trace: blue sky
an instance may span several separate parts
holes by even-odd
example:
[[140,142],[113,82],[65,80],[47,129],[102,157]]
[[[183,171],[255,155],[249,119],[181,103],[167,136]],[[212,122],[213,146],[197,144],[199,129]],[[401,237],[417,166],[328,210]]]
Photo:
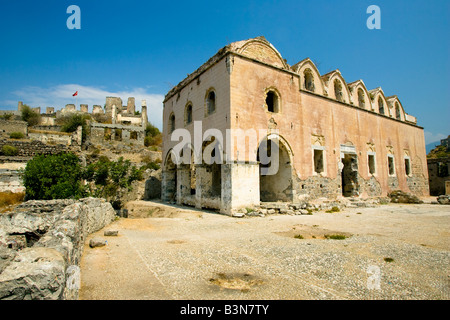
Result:
[[[69,103],[75,103],[72,92],[79,91],[78,104],[83,103],[104,105],[106,95],[120,96],[125,104],[128,96],[135,96],[139,107],[141,99],[146,99],[149,106],[149,120],[161,128],[162,99],[170,89],[228,43],[262,35],[275,46],[291,66],[307,57],[313,59],[322,75],[338,68],[348,83],[362,78],[369,90],[381,86],[387,96],[396,94],[401,100],[406,112],[418,118],[418,124],[425,128],[426,143],[430,143],[450,134],[449,94],[450,48],[450,0],[399,0],[381,1],[377,0],[255,1],[146,1],[60,0],[32,1],[0,1],[0,109],[16,109],[19,100],[34,107],[54,106],[58,109]],[[81,30],[69,30],[65,24],[70,15],[66,13],[67,7],[73,4],[81,8]],[[373,4],[381,8],[381,30],[369,30],[365,25],[370,15],[366,13],[367,7]]]

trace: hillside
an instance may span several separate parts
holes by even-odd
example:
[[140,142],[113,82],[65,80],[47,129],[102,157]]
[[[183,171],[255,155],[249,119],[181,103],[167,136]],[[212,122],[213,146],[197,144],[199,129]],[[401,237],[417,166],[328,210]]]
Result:
[[445,147],[447,146],[441,145],[440,145],[431,150],[428,154],[427,157],[429,159],[446,158],[450,156],[450,150]]

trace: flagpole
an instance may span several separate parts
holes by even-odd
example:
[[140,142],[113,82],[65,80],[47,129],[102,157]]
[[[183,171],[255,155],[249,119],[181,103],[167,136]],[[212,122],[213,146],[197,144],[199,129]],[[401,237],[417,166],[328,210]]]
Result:
[[74,96],[76,100],[75,105],[75,110],[77,107],[77,101],[78,95],[78,91],[77,91],[72,95]]

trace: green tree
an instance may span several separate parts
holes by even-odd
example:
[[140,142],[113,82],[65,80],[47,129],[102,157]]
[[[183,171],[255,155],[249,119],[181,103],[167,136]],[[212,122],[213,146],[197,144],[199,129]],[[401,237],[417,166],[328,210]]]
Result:
[[62,124],[61,131],[64,132],[69,132],[71,133],[76,131],[79,126],[83,127],[82,128],[82,141],[84,142],[86,138],[88,126],[87,125],[87,121],[88,119],[89,121],[90,117],[89,115],[77,114],[71,114],[69,115],[64,117],[59,120],[59,123]]
[[40,120],[40,114],[32,110],[28,105],[24,104],[22,109],[21,114],[22,120],[27,122],[29,126],[33,126],[38,124]]
[[137,168],[128,160],[124,160],[122,156],[116,161],[111,161],[105,157],[100,157],[98,161],[87,166],[84,172],[84,177],[87,181],[94,182],[95,186],[91,192],[94,196],[105,197],[111,202],[117,201],[117,194],[120,188],[131,190],[132,189],[131,185],[134,180],[143,180],[143,171],[146,168]]
[[55,199],[78,198],[87,195],[82,186],[82,170],[80,162],[77,156],[71,153],[62,153],[55,155],[41,155],[35,156],[32,160],[28,161],[23,174],[23,181],[26,188],[26,194],[29,199],[37,199],[44,200]]
[[145,135],[144,142],[145,146],[157,146],[161,145],[162,141],[162,135],[159,129],[150,123],[148,123],[145,130],[146,137]]
[[150,123],[148,123],[145,130],[146,136],[150,135],[151,136],[155,136],[159,134],[160,134],[160,130],[156,127]]

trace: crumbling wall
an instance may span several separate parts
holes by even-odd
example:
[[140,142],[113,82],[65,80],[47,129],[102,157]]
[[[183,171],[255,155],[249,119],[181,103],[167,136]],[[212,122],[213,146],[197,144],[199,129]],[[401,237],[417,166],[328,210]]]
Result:
[[9,145],[17,148],[18,152],[17,156],[22,157],[33,157],[36,155],[41,154],[48,155],[53,154],[57,154],[63,152],[67,152],[70,150],[68,146],[62,145],[61,144],[51,145],[44,144],[43,142],[35,140],[33,141],[22,140],[18,140],[0,139],[0,151],[3,145]]
[[144,145],[145,133],[145,128],[138,126],[133,126],[118,124],[111,124],[91,123],[90,130],[90,142],[94,144],[103,144],[106,142],[121,142],[125,144],[134,144],[142,146]]
[[39,121],[40,125],[51,126],[55,125],[55,117],[53,115],[43,114],[42,114]]
[[399,184],[397,176],[389,176],[388,179],[388,188],[389,192],[394,190],[398,190],[399,188]]
[[105,113],[111,115],[113,111],[113,106],[114,106],[119,110],[121,111],[123,106],[123,103],[121,98],[117,97],[106,97],[105,109]]
[[378,180],[373,176],[372,176],[368,179],[363,179],[361,175],[359,175],[359,179],[358,180],[360,183],[361,187],[361,191],[363,195],[366,195],[370,197],[377,197],[381,196],[382,192],[381,186]]
[[13,193],[18,193],[25,192],[25,188],[20,174],[18,170],[12,170],[0,169],[0,192],[7,192],[9,191]]
[[315,199],[323,197],[331,198],[335,198],[340,195],[342,195],[341,182],[341,177],[339,176],[335,179],[318,175],[316,176],[311,176],[303,180],[299,179],[296,174],[295,176],[298,178],[295,179],[296,183],[294,185],[294,191],[296,195],[294,198],[294,202],[300,201],[308,199]]
[[79,265],[85,240],[88,235],[99,230],[112,222],[115,217],[115,212],[110,204],[103,199],[86,198],[78,201],[66,200],[29,201],[20,205],[13,211],[0,216],[0,300],[46,300],[77,299],[80,282]]
[[20,132],[24,134],[25,136],[27,135],[28,127],[27,122],[23,121],[15,120],[6,120],[0,119],[0,132],[3,132],[9,135],[10,133],[15,132]]
[[[446,158],[430,159],[427,160],[428,165],[429,183],[430,194],[435,196],[440,195],[446,195],[446,189],[445,187],[446,181],[450,181],[450,157]],[[414,171],[414,164],[413,169]]]
[[407,185],[409,189],[414,195],[419,196],[428,195],[430,190],[429,189],[429,184],[423,173],[423,168],[421,159],[418,156],[412,159],[411,175],[407,176],[406,179]]
[[28,135],[29,138],[33,140],[40,141],[46,144],[61,144],[69,146],[75,145],[76,146],[80,146],[82,141],[82,128],[80,125],[77,130],[72,133],[62,132],[50,130],[40,130],[30,129]]

